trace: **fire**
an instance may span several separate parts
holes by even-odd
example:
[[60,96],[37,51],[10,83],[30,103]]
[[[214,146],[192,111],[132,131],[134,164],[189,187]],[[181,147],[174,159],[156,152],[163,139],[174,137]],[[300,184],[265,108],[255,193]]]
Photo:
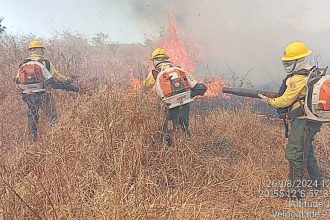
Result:
[[143,88],[143,81],[139,79],[132,74],[130,74],[129,78],[130,84],[134,89],[138,90]]
[[[196,48],[192,46],[194,44],[187,44],[182,40],[181,36],[180,31],[177,25],[176,20],[174,15],[170,13],[168,17],[167,31],[160,44],[166,51],[169,56],[171,61],[176,64],[182,66],[186,70],[191,73],[193,73],[195,69],[195,65],[197,62],[197,60],[200,56]],[[222,89],[224,86],[228,86],[228,84],[224,78],[220,76],[211,80],[201,80],[202,83],[205,83],[208,89],[204,96],[209,98],[218,97],[229,97],[222,94]],[[132,87],[136,89],[143,89],[143,81],[135,76],[137,75],[133,68],[130,68],[130,75],[129,80]]]
[[[173,14],[168,14],[168,24],[167,31],[162,43],[162,46],[167,52],[173,62],[183,67],[189,72],[193,73],[195,69],[195,65],[197,62],[197,60],[200,56],[196,48],[192,46],[193,44],[188,45],[184,43],[180,35],[180,31],[177,25],[175,17]],[[218,77],[204,84],[208,87],[207,93],[206,91],[205,97],[214,97],[221,96],[223,86],[229,86],[225,79],[221,77]],[[203,83],[206,80],[202,80]]]
[[163,39],[162,43],[161,43],[163,48],[167,51],[167,53],[172,61],[186,69],[189,72],[193,72],[195,68],[195,64],[197,60],[198,54],[197,56],[197,51],[193,46],[189,46],[183,42],[182,37],[181,39],[180,31],[177,25],[176,20],[174,15],[170,13],[169,15],[168,13],[168,24],[166,34]]
[[220,77],[218,77],[207,82],[205,82],[204,78],[202,81],[207,87],[208,88],[204,96],[210,98],[222,96],[221,97],[227,98],[229,97],[223,94],[222,93],[222,88],[228,86],[228,84],[226,80],[222,77],[218,76]]

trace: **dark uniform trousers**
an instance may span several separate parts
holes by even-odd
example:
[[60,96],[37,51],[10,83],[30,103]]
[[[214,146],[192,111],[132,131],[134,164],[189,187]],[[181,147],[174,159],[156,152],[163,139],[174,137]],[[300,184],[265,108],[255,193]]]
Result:
[[27,105],[27,111],[28,127],[29,133],[32,139],[36,139],[37,135],[37,125],[39,118],[39,109],[42,108],[46,116],[48,121],[51,125],[51,126],[55,126],[57,118],[57,116],[54,101],[50,93],[42,92],[37,92],[39,93],[26,94],[22,94],[22,98],[23,100]]
[[304,119],[299,119],[297,118],[291,121],[291,128],[289,133],[288,142],[286,149],[286,158],[289,162],[289,170],[290,180],[294,182],[303,180],[304,174],[305,169],[308,173],[310,180],[315,181],[321,181],[322,177],[317,161],[314,154],[313,144],[312,143],[314,139],[315,134],[320,131],[322,123],[308,120]]
[[181,127],[184,133],[189,140],[191,138],[191,134],[189,128],[189,121],[190,107],[190,103],[170,109],[165,109],[165,116],[162,128],[162,138],[163,142],[167,145],[172,145],[173,143],[173,136],[177,131],[179,125],[181,125]]

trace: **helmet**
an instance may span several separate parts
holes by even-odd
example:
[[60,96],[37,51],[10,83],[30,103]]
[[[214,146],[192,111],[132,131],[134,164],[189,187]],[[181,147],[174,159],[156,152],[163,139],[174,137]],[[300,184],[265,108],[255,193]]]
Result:
[[308,49],[308,48],[303,42],[295,41],[297,42],[290,43],[285,49],[284,54],[282,57],[282,61],[290,61],[295,60],[306,57],[312,53],[312,51]]
[[151,59],[162,58],[169,58],[166,54],[166,53],[165,49],[161,48],[156,48],[152,53],[151,57],[153,58]]
[[28,49],[39,48],[44,48],[43,42],[42,41],[34,40],[30,42],[29,45]]

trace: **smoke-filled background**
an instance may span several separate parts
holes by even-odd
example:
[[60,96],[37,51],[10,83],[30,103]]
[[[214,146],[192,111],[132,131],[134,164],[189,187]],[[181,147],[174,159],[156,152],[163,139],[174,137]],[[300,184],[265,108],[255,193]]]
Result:
[[[296,213],[317,213],[328,219],[328,188],[324,187],[320,194],[311,189],[306,200],[309,206],[323,203],[318,208],[292,205],[291,201],[278,198],[275,192],[282,194],[287,179],[288,165],[284,156],[286,143],[283,121],[269,114],[269,108],[260,101],[221,95],[222,86],[250,86],[245,82],[232,80],[249,72],[248,79],[256,86],[275,90],[284,75],[280,59],[287,43],[294,40],[305,41],[318,57],[320,65],[328,64],[329,52],[328,44],[330,21],[328,10],[330,4],[319,1],[265,1],[247,0],[235,1],[179,0],[175,1],[75,0],[0,0],[0,18],[4,17],[0,29],[0,219],[223,219],[271,219],[284,217]],[[208,89],[204,97],[197,97],[191,105],[190,124],[193,140],[186,140],[180,130],[173,135],[174,145],[170,148],[164,148],[161,138],[161,130],[164,117],[156,92],[142,87],[142,81],[151,66],[150,53],[156,46],[164,46],[174,61],[199,76],[198,80],[206,84]],[[46,45],[45,55],[61,73],[73,77],[82,90],[79,94],[56,90],[49,91],[55,99],[58,122],[54,128],[47,123],[44,112],[40,111],[37,142],[31,142],[26,127],[26,106],[15,87],[14,79],[19,64],[27,55],[27,45],[33,38],[42,39]],[[325,180],[330,180],[330,126],[326,123],[316,137],[314,149]],[[8,27],[1,33],[2,26]]]
[[310,1],[306,0],[276,1],[246,0],[202,0],[161,1],[143,0],[103,0],[89,1],[67,0],[51,1],[31,0],[27,2],[22,0],[2,0],[0,4],[0,16],[5,18],[3,23],[7,28],[7,32],[20,34],[31,33],[37,36],[46,37],[52,36],[57,31],[69,30],[91,37],[97,33],[101,32],[109,35],[112,41],[122,43],[143,43],[148,39],[154,39],[164,34],[165,27],[168,14],[171,13],[175,16],[182,35],[187,41],[193,43],[199,52],[199,56],[196,73],[206,75],[213,71],[228,75],[235,74],[243,76],[249,72],[248,79],[256,85],[261,85],[278,83],[283,76],[284,72],[282,68],[280,58],[286,45],[292,41],[299,40],[304,41],[314,52],[313,62],[318,61],[320,65],[328,65],[330,56],[328,40],[330,36],[330,2],[319,0]]

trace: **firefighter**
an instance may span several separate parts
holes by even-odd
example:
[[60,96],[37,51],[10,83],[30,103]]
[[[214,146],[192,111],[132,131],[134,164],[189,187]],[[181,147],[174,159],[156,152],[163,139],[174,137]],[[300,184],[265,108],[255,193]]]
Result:
[[[278,109],[280,116],[284,119],[289,119],[290,129],[287,133],[288,140],[286,148],[285,157],[289,163],[289,176],[288,187],[292,186],[289,196],[299,198],[303,196],[301,192],[301,181],[304,179],[304,170],[309,174],[309,180],[313,182],[313,186],[320,186],[323,179],[317,161],[315,157],[312,143],[317,132],[319,132],[321,127],[321,122],[306,120],[303,107],[307,89],[307,78],[313,68],[307,61],[308,56],[313,52],[302,42],[293,42],[286,47],[282,59],[282,63],[287,74],[286,78],[284,79],[277,98],[269,98],[260,94],[259,97],[266,103]],[[285,129],[289,129],[287,125]]]
[[[191,133],[189,129],[190,102],[193,100],[188,100],[192,97],[188,97],[186,101],[188,103],[171,108],[170,104],[166,104],[165,111],[165,115],[162,127],[162,139],[163,143],[167,146],[171,146],[173,143],[173,139],[171,133],[176,133],[179,125],[180,125],[185,135],[188,139],[191,139]],[[168,56],[163,48],[156,48],[151,55],[154,68],[148,75],[144,82],[145,88],[150,88],[157,84],[156,80],[159,79],[158,74],[164,71],[174,67],[178,68],[179,71],[184,72],[185,76],[187,80],[187,84],[189,84],[190,88],[197,87],[201,88],[202,92],[196,95],[202,95],[206,92],[206,87],[200,86],[194,78],[187,72],[182,68],[174,64],[170,61]]]
[[55,105],[51,94],[49,91],[49,87],[57,89],[62,89],[69,91],[78,92],[79,88],[72,83],[72,78],[63,75],[59,73],[51,62],[44,58],[44,52],[45,48],[42,41],[34,40],[30,42],[28,47],[29,57],[23,60],[19,67],[19,69],[15,81],[21,91],[22,100],[27,104],[27,114],[29,135],[34,142],[37,138],[37,125],[39,117],[39,109],[42,108],[51,126],[55,126],[57,118]]

